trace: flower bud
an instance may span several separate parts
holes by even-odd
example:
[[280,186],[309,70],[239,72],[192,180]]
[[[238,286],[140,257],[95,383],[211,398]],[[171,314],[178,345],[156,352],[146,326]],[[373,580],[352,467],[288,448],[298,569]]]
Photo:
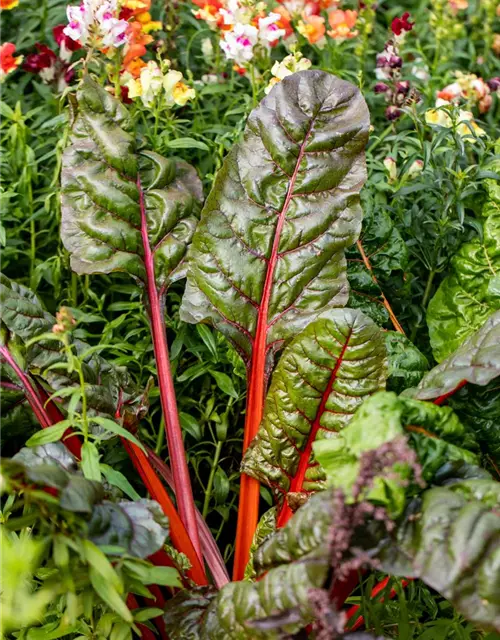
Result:
[[423,170],[424,164],[422,160],[418,159],[413,162],[408,171],[407,175],[410,180],[411,180],[417,177]]
[[389,105],[386,109],[385,111],[385,115],[386,119],[392,121],[398,119],[401,115],[401,111],[398,107],[393,105]]
[[397,165],[395,160],[391,157],[386,157],[383,162],[385,168],[388,172],[389,182],[394,182],[397,178]]
[[382,82],[377,82],[374,88],[374,92],[377,93],[386,93],[388,90],[389,92],[389,86],[386,84]]
[[500,77],[496,76],[498,77],[494,77],[487,81],[487,83],[489,87],[492,91],[498,91],[500,88]]
[[410,85],[409,81],[400,81],[396,83],[395,88],[396,92],[404,95],[405,96],[407,95],[410,89]]

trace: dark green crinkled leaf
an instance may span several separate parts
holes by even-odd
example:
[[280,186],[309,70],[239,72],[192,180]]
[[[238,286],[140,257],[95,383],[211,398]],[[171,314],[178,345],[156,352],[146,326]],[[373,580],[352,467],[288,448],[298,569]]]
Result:
[[292,338],[325,309],[346,305],[348,294],[344,249],[354,242],[360,230],[362,214],[358,194],[366,178],[364,148],[367,141],[369,120],[366,104],[357,88],[327,73],[317,70],[297,72],[280,82],[250,115],[242,142],[232,148],[219,172],[203,211],[190,251],[189,274],[180,317],[189,322],[209,321],[232,340],[246,359],[250,358],[258,327],[265,340],[259,346],[269,355],[286,340]]
[[[348,306],[360,309],[370,317],[379,325],[383,326],[389,323],[389,315],[380,298],[381,288],[388,287],[389,279],[394,276],[402,276],[408,264],[408,251],[405,243],[390,217],[389,213],[382,207],[372,203],[368,194],[362,200],[364,214],[360,239],[365,253],[373,269],[373,273],[368,270],[356,245],[350,248],[347,253],[347,274],[351,289]],[[394,294],[394,284],[391,279],[391,290]],[[373,275],[377,278],[378,285],[374,280]]]
[[367,317],[358,310],[340,309],[329,312],[328,316],[314,321],[285,349],[275,370],[266,400],[262,424],[243,460],[242,470],[270,486],[281,494],[318,490],[324,487],[325,474],[311,456],[313,441],[332,437],[347,425],[355,411],[372,394],[384,388],[387,372],[384,333]]
[[[0,445],[3,455],[7,457],[16,453],[25,444],[26,440],[38,430],[39,426],[33,413],[26,400],[24,392],[20,390],[14,390],[2,388],[1,395],[1,416]],[[4,373],[6,368],[2,367],[2,380],[6,381],[7,376]]]
[[500,200],[490,199],[483,208],[482,213],[483,233],[481,238],[464,244],[452,259],[449,274],[443,281],[428,306],[427,319],[431,344],[435,358],[439,362],[446,358],[460,346],[464,340],[475,333],[493,312],[500,309]]
[[500,631],[500,483],[486,480],[469,480],[446,487],[433,488],[425,492],[420,503],[411,507],[411,518],[406,519],[399,528],[396,542],[389,546],[381,559],[383,571],[393,574],[422,579],[427,585],[437,590],[455,606],[458,612],[481,627]]
[[52,443],[52,445],[45,445],[28,450],[23,449],[10,460],[2,459],[2,473],[15,477],[22,475],[28,482],[45,487],[50,487],[57,489],[60,508],[65,510],[80,513],[91,513],[95,505],[103,500],[104,494],[103,486],[99,483],[89,480],[74,472],[74,458],[67,452],[63,452],[61,443]]
[[429,368],[428,360],[412,343],[407,337],[400,333],[393,331],[386,332],[386,345],[388,357],[389,369],[387,384],[387,390],[399,393],[408,388],[416,386],[420,381]]
[[165,542],[168,534],[168,522],[158,504],[150,500],[142,499],[134,502],[122,500],[116,503],[105,501],[101,504],[94,507],[88,530],[88,537],[98,546],[109,545],[123,547],[130,555],[142,558],[146,558],[160,549]]
[[474,433],[484,452],[489,455],[496,465],[500,465],[500,380],[496,379],[483,388],[473,385],[468,385],[455,393],[448,401],[463,423]]
[[256,575],[253,560],[254,554],[268,536],[272,535],[276,531],[277,507],[275,506],[268,510],[261,516],[254,535],[252,545],[250,549],[250,559],[245,570],[245,579],[254,579]]
[[419,399],[428,400],[444,396],[456,390],[459,385],[465,381],[475,385],[484,386],[500,374],[500,311],[490,316],[477,332],[472,335],[453,353],[423,377],[417,389],[408,390],[407,394]]
[[[201,193],[201,184],[193,169],[183,162],[165,158],[153,152],[139,150],[133,134],[133,122],[124,106],[99,85],[87,76],[77,93],[78,108],[70,139],[70,144],[64,153],[62,171],[62,213],[61,236],[66,249],[70,252],[72,269],[78,273],[109,273],[122,270],[141,282],[145,282],[144,245],[145,235],[153,255],[157,284],[163,291],[168,284],[182,275],[183,262],[197,222],[196,214]],[[141,220],[140,199],[140,187],[144,192],[146,219]]]
[[334,504],[330,492],[322,492],[311,498],[307,504],[297,512],[291,521],[261,545],[254,557],[257,574],[261,576],[260,580],[254,583],[246,581],[227,584],[211,601],[196,630],[198,635],[184,635],[181,617],[175,613],[177,607],[176,600],[180,601],[182,607],[186,597],[181,594],[167,603],[166,624],[170,640],[182,640],[189,638],[204,640],[248,640],[260,638],[275,639],[281,637],[280,632],[262,632],[248,625],[249,621],[256,620],[293,610],[299,620],[285,629],[291,633],[296,632],[312,620],[312,611],[308,595],[309,589],[323,587],[329,572],[328,546],[325,542],[329,525],[334,522]]
[[[393,392],[381,392],[366,400],[345,429],[329,440],[319,441],[314,445],[314,452],[326,472],[329,485],[342,489],[347,496],[351,496],[351,490],[358,476],[362,454],[404,435],[408,436],[411,445],[416,449],[422,469],[424,479],[430,482],[439,468],[447,461],[464,461],[470,464],[478,464],[477,445],[473,436],[461,423],[450,407],[440,407],[433,404],[396,396]],[[405,488],[397,478],[378,477],[369,495],[371,499],[386,505],[392,514],[399,515],[405,506],[406,494]],[[408,477],[409,469],[405,466],[397,469],[401,476]]]

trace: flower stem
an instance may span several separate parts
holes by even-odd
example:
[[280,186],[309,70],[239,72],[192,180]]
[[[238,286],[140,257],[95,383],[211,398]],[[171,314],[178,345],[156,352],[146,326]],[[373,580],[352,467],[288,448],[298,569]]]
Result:
[[212,463],[211,470],[208,481],[206,490],[202,513],[203,518],[206,518],[209,508],[211,498],[214,479],[217,468],[219,462],[220,456],[222,450],[223,442],[219,440],[217,443],[214,458]]

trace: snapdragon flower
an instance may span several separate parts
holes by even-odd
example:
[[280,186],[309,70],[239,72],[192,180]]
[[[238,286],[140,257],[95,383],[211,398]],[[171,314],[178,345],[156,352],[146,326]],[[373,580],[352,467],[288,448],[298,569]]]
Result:
[[284,58],[281,62],[277,61],[274,64],[271,70],[273,77],[265,89],[265,93],[268,94],[274,86],[286,77],[296,72],[309,69],[312,64],[311,60],[303,57],[302,53],[298,51],[293,54],[290,54]]
[[427,124],[438,126],[450,129],[455,126],[456,131],[464,141],[474,143],[478,137],[484,137],[486,133],[474,120],[473,115],[470,111],[460,110],[455,111],[452,104],[442,99],[436,99],[436,108],[427,110],[425,114],[425,120]]
[[259,31],[254,25],[237,23],[233,30],[226,33],[224,39],[220,41],[221,48],[225,54],[227,59],[234,60],[237,65],[244,66],[252,60],[254,53],[253,48],[257,43],[259,39]]
[[119,18],[119,9],[117,0],[85,0],[78,6],[67,6],[68,24],[63,32],[66,36],[87,46],[96,46],[100,48],[118,48],[127,42],[128,21]]
[[260,41],[264,44],[271,46],[279,40],[280,38],[285,36],[287,30],[279,28],[278,23],[282,20],[282,16],[278,13],[271,12],[265,18],[259,18],[258,23],[259,33],[258,33]]
[[163,95],[167,107],[171,107],[175,105],[183,106],[191,99],[195,98],[195,91],[183,82],[183,75],[180,71],[169,70],[165,74],[155,61],[149,61],[141,70],[138,78],[129,77],[125,85],[128,91],[128,98],[132,99],[140,97],[145,107],[151,107],[158,96]]

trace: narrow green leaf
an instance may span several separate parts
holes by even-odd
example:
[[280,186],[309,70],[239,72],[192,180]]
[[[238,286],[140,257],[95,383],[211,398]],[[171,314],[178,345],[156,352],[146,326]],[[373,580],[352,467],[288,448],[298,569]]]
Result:
[[40,431],[30,437],[26,443],[27,447],[33,447],[59,441],[70,424],[70,420],[65,420],[61,422]]
[[199,149],[203,151],[210,151],[209,147],[204,143],[198,140],[189,137],[185,137],[167,141],[167,147],[173,149],[188,149],[192,148],[195,149]]
[[99,461],[99,453],[95,445],[90,442],[84,442],[81,449],[81,465],[84,475],[87,479],[99,482],[101,481],[101,475]]
[[89,575],[92,586],[96,592],[104,602],[127,622],[131,623],[133,622],[133,618],[132,614],[121,597],[119,593],[113,585],[106,580],[102,573],[93,566],[90,566]]
[[140,442],[137,438],[123,427],[110,419],[98,416],[93,416],[90,420],[94,423],[102,427],[106,430],[111,432],[132,442],[135,444],[145,452],[144,446]]
[[140,496],[132,486],[126,477],[119,471],[104,463],[100,463],[100,469],[108,482],[112,485],[117,487],[132,500],[140,500]]
[[232,381],[230,377],[226,374],[218,371],[210,370],[210,373],[215,380],[220,390],[234,399],[238,399],[238,394],[235,389]]

